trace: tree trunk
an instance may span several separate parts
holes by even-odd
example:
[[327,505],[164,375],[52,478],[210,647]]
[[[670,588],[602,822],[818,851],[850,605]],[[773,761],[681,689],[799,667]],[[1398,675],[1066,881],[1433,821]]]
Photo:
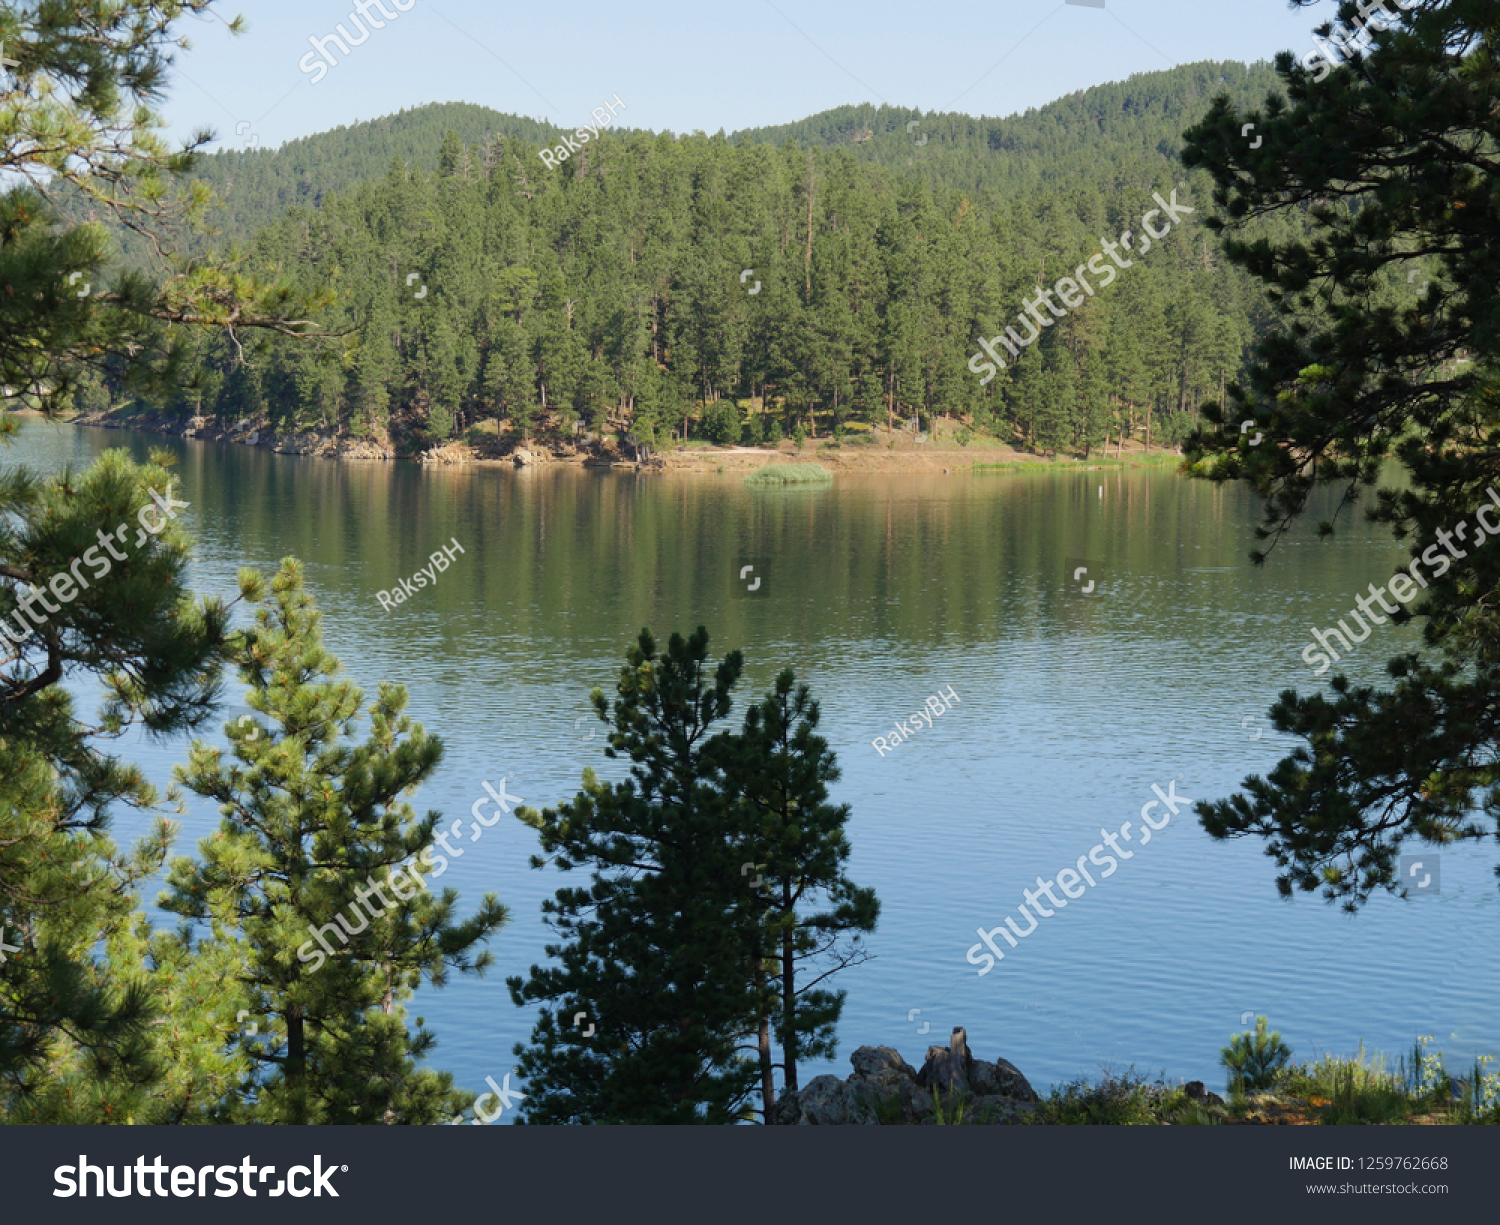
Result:
[[292,1101],[297,1102],[303,1116],[297,1121],[306,1123],[305,1103],[300,1092],[305,1076],[306,1059],[305,1025],[301,1004],[288,1005],[285,1015],[287,1030],[287,1052],[283,1072],[286,1081],[293,1089]]
[[812,153],[809,149],[809,173],[807,197],[807,228],[805,266],[805,278],[806,292],[805,301],[810,302],[811,295],[810,282],[810,265],[812,252],[813,232],[813,209],[814,179]]
[[[797,1056],[796,999],[794,947],[794,922],[783,933],[780,955],[782,972],[782,1005],[784,1093],[789,1095],[798,1092]],[[783,884],[783,914],[791,915],[794,907],[790,883]]]
[[763,1105],[763,1125],[774,1125],[775,1094],[773,1070],[771,1054],[770,1017],[763,1014],[760,1020],[759,1037],[759,1060],[761,1072]]

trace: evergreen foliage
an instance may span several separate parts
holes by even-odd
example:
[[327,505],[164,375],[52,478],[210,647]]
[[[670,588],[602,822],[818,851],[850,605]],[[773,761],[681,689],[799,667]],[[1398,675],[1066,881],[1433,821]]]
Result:
[[387,684],[369,710],[370,738],[362,745],[343,742],[364,707],[360,692],[337,677],[339,662],[322,648],[318,615],[296,562],[288,558],[270,585],[251,571],[240,576],[243,596],[260,604],[255,628],[234,641],[234,659],[250,689],[247,702],[271,724],[246,715],[229,725],[235,764],[204,742],[195,742],[179,779],[194,794],[217,801],[223,817],[218,831],[200,842],[201,860],[179,859],[172,864],[162,907],[213,929],[197,951],[241,960],[236,1003],[260,1021],[255,1036],[239,1038],[250,1070],[229,1108],[232,1121],[305,1124],[432,1123],[446,1120],[473,1100],[453,1088],[451,1075],[416,1066],[436,1042],[421,1025],[409,1032],[402,1006],[424,978],[441,987],[451,971],[483,973],[493,954],[473,950],[506,922],[506,910],[491,893],[471,920],[457,921],[454,889],[434,897],[420,873],[433,867],[436,811],[419,821],[404,798],[437,768],[442,747],[404,714],[405,689]]
[[1232,1093],[1273,1088],[1291,1058],[1291,1050],[1284,1042],[1279,1031],[1268,1031],[1267,1016],[1256,1016],[1254,1031],[1235,1035],[1221,1053],[1221,1063],[1229,1072],[1229,1088]]
[[818,706],[788,670],[762,702],[750,708],[738,735],[722,727],[744,664],[739,651],[729,653],[709,677],[708,634],[701,627],[687,640],[674,633],[663,653],[647,629],[628,653],[612,706],[598,688],[590,695],[597,714],[611,728],[606,755],[632,761],[626,782],[602,782],[587,769],[582,792],[557,808],[516,814],[540,834],[543,851],[564,871],[590,866],[590,885],[560,889],[542,908],[561,941],[546,948],[557,963],[508,980],[515,1004],[543,1003],[530,1043],[514,1048],[531,1094],[524,1109],[526,1122],[732,1123],[752,1117],[751,1094],[759,1087],[762,1118],[770,1122],[778,1068],[786,1090],[796,1090],[798,1060],[833,1056],[843,994],[820,985],[829,975],[864,960],[858,937],[874,929],[879,907],[872,890],[855,887],[842,873],[850,848],[842,829],[850,810],[827,803],[827,785],[839,776],[832,752],[816,733]]
[[[1221,99],[1190,133],[1184,160],[1213,173],[1226,253],[1263,282],[1285,325],[1262,341],[1246,387],[1231,387],[1231,408],[1204,407],[1210,422],[1251,420],[1270,445],[1253,446],[1248,435],[1206,430],[1193,437],[1188,452],[1198,471],[1216,480],[1243,479],[1266,499],[1262,539],[1277,540],[1301,513],[1316,486],[1332,483],[1343,489],[1340,512],[1374,490],[1369,519],[1388,526],[1409,551],[1414,604],[1391,619],[1422,618],[1426,648],[1389,661],[1390,687],[1356,686],[1336,672],[1329,696],[1285,691],[1269,714],[1274,727],[1307,741],[1268,775],[1246,778],[1242,795],[1196,805],[1206,830],[1216,838],[1259,836],[1279,868],[1278,891],[1317,891],[1353,912],[1377,889],[1400,891],[1396,857],[1406,840],[1431,845],[1496,837],[1500,795],[1494,712],[1500,685],[1500,551],[1466,533],[1500,475],[1495,438],[1500,347],[1500,216],[1500,63],[1492,53],[1500,23],[1494,4],[1463,0],[1421,0],[1384,29],[1369,26],[1374,45],[1318,82],[1287,53],[1276,62],[1287,89],[1246,114]],[[1261,217],[1310,217],[1311,235],[1249,238],[1243,229]],[[1252,120],[1264,134],[1263,147],[1249,150],[1238,131]],[[1381,468],[1393,457],[1401,479],[1381,487]],[[1357,18],[1356,4],[1338,8],[1345,23]]]
[[[555,169],[538,159],[535,123],[463,107],[432,107],[294,143],[281,151],[222,152],[206,160],[199,182],[221,185],[239,219],[224,236],[254,243],[253,267],[292,275],[306,292],[331,284],[339,301],[318,320],[359,347],[347,366],[306,345],[200,340],[196,363],[219,380],[217,397],[180,399],[173,410],[268,419],[273,427],[437,442],[492,419],[519,443],[575,432],[738,441],[728,415],[749,403],[768,433],[815,438],[846,423],[958,417],[1021,447],[1087,455],[1113,438],[1171,445],[1197,422],[1193,405],[1240,375],[1245,350],[1271,320],[1246,273],[1223,263],[1194,215],[1053,327],[1009,368],[983,385],[969,360],[1037,291],[1086,263],[1154,206],[1153,190],[1202,205],[1176,154],[1181,126],[1204,114],[1218,84],[1246,102],[1275,78],[1262,66],[1192,65],[1089,91],[1008,121],[945,118],[922,148],[913,148],[907,110],[844,108],[785,130],[677,137],[610,127]],[[259,395],[228,377],[248,356]]]

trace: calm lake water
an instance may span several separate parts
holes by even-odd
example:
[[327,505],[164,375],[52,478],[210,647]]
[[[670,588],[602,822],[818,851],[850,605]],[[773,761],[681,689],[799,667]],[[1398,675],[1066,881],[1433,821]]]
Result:
[[[586,694],[613,685],[624,651],[644,624],[660,637],[706,624],[717,656],[739,646],[748,660],[734,716],[788,664],[812,686],[844,775],[833,798],[851,804],[852,879],[875,887],[884,907],[870,962],[837,977],[848,993],[837,1060],[802,1072],[848,1074],[847,1056],[863,1043],[894,1046],[912,1063],[961,1023],[977,1056],[1012,1060],[1039,1089],[1113,1066],[1224,1085],[1217,1054],[1248,1013],[1266,1012],[1299,1057],[1366,1048],[1404,1052],[1417,1034],[1433,1034],[1455,1071],[1476,1053],[1500,1053],[1494,844],[1441,851],[1441,896],[1376,898],[1354,918],[1308,894],[1282,903],[1260,841],[1213,843],[1186,809],[1114,873],[1048,919],[984,977],[964,959],[977,934],[1017,914],[1025,889],[1071,865],[1169,785],[1192,799],[1224,797],[1296,746],[1270,731],[1263,713],[1283,688],[1319,685],[1298,656],[1313,626],[1328,626],[1401,555],[1384,532],[1359,521],[1328,543],[1303,528],[1258,569],[1248,561],[1259,505],[1246,490],[1189,481],[1168,471],[839,478],[831,489],[751,493],[734,477],[460,469],[318,461],[185,440],[30,423],[1,459],[55,469],[113,447],[175,449],[196,550],[195,588],[234,596],[240,566],[271,572],[287,554],[303,559],[330,647],[368,694],[386,679],[410,688],[409,712],[445,741],[445,760],[414,806],[464,816],[490,779],[537,807],[571,795],[585,762],[610,777]],[[540,900],[583,874],[528,869],[536,835],[503,819],[453,863],[441,881],[471,900],[493,889],[514,914],[493,942],[497,967],[411,1001],[440,1039],[435,1061],[476,1092],[513,1069],[512,1044],[528,1037],[534,1016],[512,1006],[503,979],[545,958]],[[376,599],[453,539],[465,550],[433,586],[388,612]],[[1382,627],[1344,665],[1355,679],[1378,682],[1385,658],[1416,641],[1416,631]],[[961,703],[884,756],[870,742],[950,686]],[[134,741],[126,752],[163,786],[186,745]],[[211,806],[197,802],[176,849],[186,853],[218,823]],[[147,820],[122,812],[113,831],[122,844],[145,832]],[[1091,596],[1069,590],[1071,558],[1090,567]]]

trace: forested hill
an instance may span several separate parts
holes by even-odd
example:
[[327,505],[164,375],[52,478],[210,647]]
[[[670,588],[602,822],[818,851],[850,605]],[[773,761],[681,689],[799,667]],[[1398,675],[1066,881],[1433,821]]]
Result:
[[[1007,119],[989,119],[954,113],[924,116],[918,109],[862,105],[841,107],[789,124],[738,131],[727,137],[731,144],[786,143],[848,149],[859,160],[892,168],[938,186],[1011,193],[1062,180],[1084,178],[1103,189],[1162,177],[1164,163],[1175,160],[1183,131],[1200,117],[1215,92],[1226,91],[1238,106],[1251,106],[1280,85],[1269,65],[1206,62],[1132,76],[1128,81],[1099,85]],[[295,205],[315,207],[327,196],[383,176],[394,158],[428,173],[437,169],[444,134],[454,131],[463,145],[483,150],[500,136],[538,145],[562,138],[557,127],[471,103],[434,103],[291,141],[278,149],[229,146],[204,156],[194,175],[214,188],[224,203],[214,222],[224,241],[244,242]],[[632,126],[628,110],[611,125],[615,130]]]
[[[347,365],[299,342],[250,337],[191,342],[203,381],[169,407],[180,414],[271,421],[278,427],[437,442],[473,428],[568,439],[584,428],[661,442],[672,431],[724,441],[947,416],[1045,453],[1088,451],[1123,436],[1170,443],[1194,424],[1197,405],[1240,376],[1249,345],[1271,325],[1266,300],[1244,271],[1226,265],[1208,228],[1209,183],[1176,161],[1182,131],[1206,109],[1218,80],[1258,100],[1275,81],[1264,69],[1214,65],[1184,68],[1090,91],[1011,121],[956,120],[918,147],[899,111],[829,112],[799,140],[785,132],[676,136],[614,127],[555,165],[542,161],[534,128],[505,135],[506,118],[477,107],[431,107],[265,152],[218,154],[202,172],[221,186],[241,219],[272,218],[245,240],[256,268],[335,295],[321,326],[358,342]],[[1025,351],[1006,367],[980,362],[979,338],[998,338],[1008,325]],[[1177,200],[1165,235],[1142,236],[1148,213]],[[1086,300],[1069,278],[1087,262]],[[1055,284],[1067,311],[1036,296]],[[305,198],[284,211],[282,192]]]
[[824,148],[847,148],[860,160],[903,170],[936,185],[1007,193],[1082,176],[1103,187],[1137,180],[1144,165],[1176,160],[1183,132],[1201,117],[1213,96],[1225,92],[1238,108],[1258,106],[1268,91],[1282,92],[1279,80],[1268,63],[1201,62],[1092,87],[1007,119],[976,118],[962,113],[928,113],[901,107],[843,106],[790,124],[743,130],[730,136],[731,143],[784,143],[787,139]]
[[224,239],[243,242],[295,205],[315,207],[326,197],[383,175],[393,159],[429,171],[436,169],[444,134],[454,132],[465,145],[483,148],[502,135],[539,145],[554,129],[531,118],[504,114],[483,106],[453,102],[431,104],[290,141],[279,148],[229,147],[203,156],[193,176],[212,186],[224,205],[213,221]]

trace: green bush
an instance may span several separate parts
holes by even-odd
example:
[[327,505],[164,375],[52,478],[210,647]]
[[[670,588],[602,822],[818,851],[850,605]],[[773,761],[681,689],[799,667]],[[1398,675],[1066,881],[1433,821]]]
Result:
[[730,445],[739,441],[742,427],[740,410],[733,401],[722,399],[712,403],[705,408],[700,427],[704,436],[714,443],[721,445]]
[[1355,1057],[1349,1058],[1326,1055],[1311,1065],[1302,1064],[1281,1073],[1278,1078],[1284,1094],[1329,1105],[1322,1121],[1329,1124],[1363,1124],[1391,1122],[1405,1119],[1422,1104],[1423,1093],[1408,1089],[1408,1077],[1388,1073],[1383,1056],[1366,1057],[1362,1043]]
[[796,448],[800,451],[805,443],[807,436],[806,432],[800,422],[796,426],[792,435]]
[[1291,1057],[1291,1049],[1283,1042],[1279,1032],[1269,1032],[1266,1016],[1257,1016],[1254,1032],[1234,1035],[1229,1046],[1222,1049],[1220,1062],[1229,1072],[1229,1092],[1239,1094],[1253,1090],[1268,1090],[1276,1084]]
[[1359,1060],[1343,1062],[1333,1069],[1331,1080],[1331,1106],[1323,1121],[1327,1124],[1381,1124],[1403,1120],[1410,1114],[1411,1102],[1401,1085],[1377,1066],[1366,1069]]
[[759,413],[751,412],[741,432],[741,441],[744,446],[761,446],[764,441],[764,431],[762,417]]

